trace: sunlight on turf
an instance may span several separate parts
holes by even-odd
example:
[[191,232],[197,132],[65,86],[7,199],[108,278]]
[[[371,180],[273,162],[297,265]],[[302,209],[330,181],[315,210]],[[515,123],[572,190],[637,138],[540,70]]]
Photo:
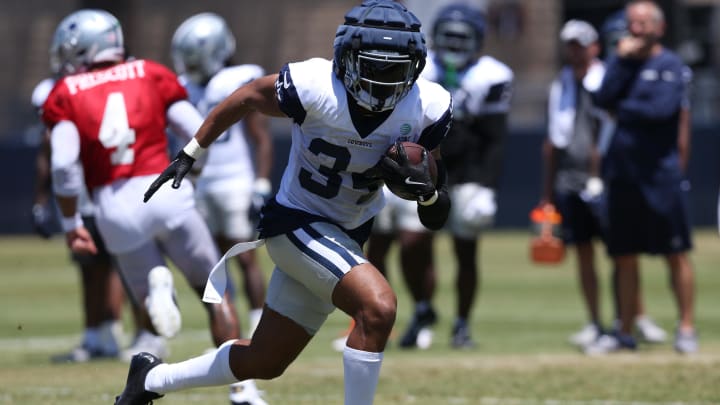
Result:
[[[479,344],[478,350],[458,352],[449,349],[449,336],[454,308],[454,265],[445,236],[438,239],[436,263],[439,279],[435,302],[440,317],[433,346],[427,351],[402,351],[392,341],[387,349],[376,404],[500,404],[515,405],[538,404],[613,405],[705,404],[720,403],[720,273],[720,239],[714,229],[695,232],[696,248],[691,256],[697,272],[697,319],[702,351],[693,357],[674,354],[671,342],[655,346],[641,345],[639,353],[614,355],[603,358],[588,358],[566,343],[567,336],[582,325],[584,318],[571,255],[558,267],[537,267],[529,263],[527,252],[529,235],[525,232],[490,232],[484,237],[482,247],[482,287],[473,316],[473,333]],[[111,360],[78,365],[51,365],[48,358],[79,343],[81,323],[78,278],[60,238],[45,242],[32,237],[0,238],[0,307],[0,404],[109,404],[122,388],[128,366]],[[342,404],[342,356],[330,348],[331,341],[347,327],[348,317],[336,311],[299,359],[278,380],[258,382],[270,404]],[[171,362],[201,353],[211,346],[204,309],[176,272],[180,305],[183,311],[183,331],[171,342]],[[648,313],[669,332],[673,331],[676,313],[668,285],[664,261],[656,258],[642,259],[643,290]],[[171,394],[158,404],[227,404],[227,388],[217,387]],[[403,332],[413,308],[398,271],[396,252],[392,251],[389,277],[398,294],[399,310],[393,340]],[[600,259],[604,321],[611,321],[608,261]],[[241,296],[237,300],[241,315],[246,312],[246,301]],[[261,256],[269,273],[268,257],[262,249]],[[238,282],[238,272],[233,268],[231,277]],[[125,317],[126,333],[131,322]]]

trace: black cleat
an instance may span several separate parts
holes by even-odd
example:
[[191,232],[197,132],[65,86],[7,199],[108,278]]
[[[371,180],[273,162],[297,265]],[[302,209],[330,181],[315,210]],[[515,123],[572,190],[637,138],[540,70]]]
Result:
[[453,329],[451,341],[451,346],[455,349],[470,349],[475,348],[476,344],[471,338],[470,331],[467,325],[455,325]]
[[413,348],[418,347],[418,336],[422,330],[430,327],[437,322],[437,317],[435,312],[432,308],[428,308],[423,311],[416,311],[408,328],[399,342],[400,348]]
[[142,352],[133,356],[130,365],[126,385],[123,391],[115,400],[115,405],[147,405],[152,404],[152,400],[160,398],[164,395],[159,394],[145,390],[144,386],[145,380],[149,371],[163,362],[158,357],[146,352]]

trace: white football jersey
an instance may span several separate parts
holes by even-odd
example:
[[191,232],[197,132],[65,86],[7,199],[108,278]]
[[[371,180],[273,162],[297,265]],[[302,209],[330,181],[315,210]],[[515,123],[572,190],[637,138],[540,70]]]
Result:
[[[36,85],[32,93],[31,102],[34,107],[39,110],[41,109],[56,82],[56,80],[52,78],[46,78]],[[94,207],[92,202],[88,195],[87,189],[83,186],[77,200],[77,211],[83,216],[90,216],[94,215]],[[84,175],[83,177],[80,179],[84,179]]]
[[[215,140],[209,148],[207,158],[200,176],[199,182],[242,176],[250,181],[254,178],[254,167],[250,149],[245,135],[244,124],[240,121],[232,126]],[[264,70],[258,65],[245,64],[225,68],[215,74],[204,89],[201,97],[194,103],[202,115],[205,116],[216,106],[238,88],[247,83],[265,75]]]
[[[456,119],[461,119],[466,114],[472,116],[499,113],[506,113],[510,111],[511,87],[513,79],[513,72],[509,67],[491,56],[484,55],[467,68],[457,72],[458,87],[450,89],[453,99],[454,108],[453,113]],[[445,70],[437,61],[432,52],[428,52],[426,67],[422,73],[422,77],[437,83],[444,83]]]
[[334,74],[331,61],[319,57],[301,62],[288,64],[282,70],[276,86],[281,109],[293,119],[291,152],[276,199],[281,205],[324,217],[347,229],[355,229],[378,214],[385,202],[378,183],[362,174],[376,164],[395,141],[409,141],[421,144],[430,150],[436,148],[447,132],[451,117],[451,95],[439,85],[420,79],[383,122],[373,130],[357,131],[348,108],[348,94],[343,84]]

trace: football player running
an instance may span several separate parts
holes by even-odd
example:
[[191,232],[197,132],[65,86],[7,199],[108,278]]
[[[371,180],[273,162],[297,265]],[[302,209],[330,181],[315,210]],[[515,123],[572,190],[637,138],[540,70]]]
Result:
[[440,10],[433,25],[433,50],[428,57],[428,65],[422,76],[440,84],[452,93],[454,105],[453,124],[448,141],[444,143],[443,158],[447,162],[448,178],[454,203],[449,222],[449,229],[453,236],[454,251],[458,270],[456,284],[458,295],[456,319],[452,331],[451,345],[456,348],[470,348],[475,345],[471,337],[470,314],[477,294],[478,276],[478,242],[481,231],[492,223],[497,208],[495,194],[503,162],[503,147],[507,132],[507,118],[509,111],[513,73],[509,67],[489,55],[480,56],[485,32],[485,17],[480,10],[465,4],[460,3],[449,5]]
[[[237,243],[251,240],[255,235],[255,219],[261,207],[270,196],[271,186],[269,178],[272,165],[273,152],[267,117],[255,111],[231,127],[212,144],[195,185],[198,208],[205,219],[219,247],[225,252]],[[188,91],[191,100],[203,116],[241,85],[266,75],[259,65],[248,64],[228,66],[229,61],[235,52],[235,40],[225,20],[215,13],[200,13],[185,20],[174,33],[171,45],[171,56],[180,81]],[[247,336],[251,337],[259,321],[265,297],[265,280],[253,249],[236,256],[243,277],[245,294],[250,308]],[[266,403],[259,398],[253,381],[249,380],[232,387],[230,399],[233,404],[249,403],[257,405]],[[255,168],[248,140],[254,142]]]
[[[53,186],[63,216],[62,221],[67,243],[74,253],[94,253],[98,250],[77,209],[77,199],[84,181],[95,204],[97,226],[108,249],[115,257],[134,306],[141,309],[143,331],[137,335],[133,350],[151,350],[164,355],[164,338],[173,336],[180,328],[180,314],[174,300],[172,274],[166,266],[165,254],[175,263],[195,290],[200,295],[210,269],[219,257],[207,227],[194,206],[192,185],[188,182],[175,193],[161,192],[151,204],[141,204],[140,195],[169,162],[165,129],[169,125],[178,133],[189,138],[202,122],[202,117],[187,99],[187,93],[170,70],[150,60],[125,60],[122,29],[117,19],[104,10],[85,9],[74,12],[62,20],[55,33],[54,41],[59,44],[58,65],[64,76],[53,89],[43,107],[43,120],[51,132]],[[206,305],[214,342],[218,344],[239,336],[238,319],[229,299],[222,304]]]
[[[227,341],[217,351],[174,364],[162,363],[157,357],[142,353],[133,358],[125,387],[115,404],[145,404],[169,392],[195,387],[225,384],[249,378],[276,379],[295,360],[336,306],[356,320],[343,354],[346,405],[371,404],[375,395],[384,349],[396,316],[396,296],[384,276],[365,258],[361,247],[384,200],[380,187],[384,178],[405,179],[398,187],[417,196],[419,217],[431,230],[442,227],[451,206],[444,184],[444,170],[438,149],[451,121],[451,97],[442,87],[417,77],[424,67],[426,50],[419,20],[401,4],[390,1],[367,1],[349,11],[335,36],[333,61],[319,58],[284,65],[279,74],[268,75],[242,86],[211,111],[198,132],[148,190],[145,199],[151,199],[163,183],[170,180],[177,189],[195,161],[226,129],[253,110],[274,116],[287,116],[293,120],[291,152],[278,194],[264,206],[259,231],[275,264],[261,320],[251,340]],[[441,174],[437,185],[433,184],[426,162],[399,164],[384,156],[387,149],[401,139],[424,145],[436,157]]]

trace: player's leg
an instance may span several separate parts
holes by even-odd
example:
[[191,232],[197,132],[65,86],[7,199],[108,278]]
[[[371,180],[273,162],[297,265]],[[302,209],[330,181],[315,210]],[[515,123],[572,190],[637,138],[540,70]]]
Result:
[[98,253],[94,255],[72,254],[73,261],[79,266],[81,280],[82,302],[85,328],[81,345],[69,353],[53,357],[54,362],[81,362],[96,358],[117,356],[122,333],[121,314],[124,298],[123,287],[118,274],[113,267],[112,260],[99,235],[93,217],[83,217],[85,225],[95,241]]
[[698,351],[698,345],[697,338],[694,327],[694,303],[695,291],[693,270],[688,255],[684,252],[667,255],[666,257],[671,274],[672,286],[679,314],[679,319],[674,346],[677,351],[681,353],[692,353]]
[[[432,327],[437,321],[437,317],[432,305],[432,300],[435,288],[435,273],[433,264],[433,234],[426,229],[419,220],[417,213],[417,204],[413,201],[403,200],[389,192],[386,197],[392,210],[393,216],[392,229],[395,233],[399,246],[399,256],[400,266],[403,278],[413,300],[413,314],[399,342],[400,347],[407,348],[413,348],[417,347],[425,349],[431,345],[433,336]],[[368,257],[373,265],[372,257]]]
[[456,318],[453,328],[452,346],[457,348],[472,347],[475,345],[471,339],[470,316],[471,310],[474,304],[479,282],[479,278],[477,266],[477,254],[479,239],[453,236],[453,249],[457,263],[457,276],[455,282],[455,287],[457,292],[456,313]]
[[[198,186],[196,197],[198,209],[205,219],[209,229],[222,253],[228,250],[235,244],[252,240],[256,236],[255,226],[250,219],[250,209],[252,188],[248,182],[233,178],[219,181],[207,180]],[[252,336],[260,318],[265,300],[265,280],[254,249],[235,256],[243,283],[243,289],[249,305],[247,336]]]
[[555,203],[562,216],[562,235],[564,243],[568,246],[574,246],[576,253],[576,262],[579,286],[581,294],[588,316],[589,322],[578,332],[570,336],[570,342],[581,347],[590,344],[600,336],[602,329],[599,311],[599,288],[595,262],[593,242],[594,237],[598,236],[600,228],[598,219],[589,202],[584,201],[576,192],[555,192]]
[[[201,300],[209,273],[220,257],[206,224],[198,212],[194,210],[189,210],[180,224],[168,232],[159,240],[164,252],[182,273],[191,287]],[[230,292],[226,290],[224,301],[219,304],[204,304],[209,316],[211,335],[216,346],[232,339],[240,338],[240,329],[238,317]]]
[[[179,363],[159,366],[156,360],[145,361],[141,358],[142,365],[130,370],[126,387],[118,403],[130,403],[128,398],[157,398],[153,393],[161,394],[185,388],[225,384],[248,378],[273,378],[279,376],[304,348],[334,308],[332,298],[337,295],[344,299],[338,303],[354,315],[358,312],[356,301],[341,286],[340,280],[369,281],[362,277],[346,278],[366,262],[358,245],[336,226],[327,224],[312,224],[288,233],[267,239],[267,251],[278,266],[271,277],[267,293],[267,304],[253,339],[223,344],[217,351]],[[363,326],[356,327],[352,334],[360,334],[361,343],[352,343],[359,354],[367,341],[363,335],[378,331],[377,322],[367,322],[358,315],[358,324],[363,319]],[[385,279],[375,270],[375,282],[359,286],[371,295],[379,279],[387,286]],[[368,395],[367,384],[358,384],[360,398]],[[369,305],[366,310],[368,316],[377,313]],[[376,338],[370,348],[378,348],[379,344]],[[381,357],[380,353],[371,353],[371,357]],[[354,363],[368,362],[362,358]],[[388,333],[391,326],[381,329]],[[380,342],[383,348],[387,336]],[[355,288],[349,291],[356,296]],[[375,383],[378,374],[373,372]],[[346,301],[353,303],[352,309]]]
[[433,259],[433,233],[423,230],[409,230],[405,227],[399,232],[400,262],[404,280],[411,294],[414,304],[414,310],[412,318],[400,341],[400,346],[406,348],[418,347],[422,349],[428,348],[432,342],[432,327],[437,321],[437,316],[432,304],[432,299],[435,291],[436,279]]
[[[345,405],[351,405],[372,403],[385,347],[395,319],[397,303],[395,295],[386,279],[364,256],[359,244],[338,227],[327,223],[312,223],[280,237],[268,239],[267,249],[276,264],[292,278],[298,280],[332,309],[335,305],[355,320],[355,326],[350,335],[343,353],[345,376]],[[278,309],[270,304],[273,298],[268,293],[268,306]],[[290,313],[291,308],[278,312]]]
[[[141,352],[148,352],[159,357],[165,357],[168,353],[166,339],[157,331],[158,327],[154,324],[146,306],[148,296],[151,290],[149,275],[151,269],[163,276],[173,277],[166,266],[163,256],[154,241],[149,241],[128,252],[116,253],[115,256],[123,282],[127,289],[127,295],[138,316],[138,329],[131,346],[121,352],[121,358],[129,362],[134,354]],[[168,295],[164,300],[174,304],[173,291],[162,289],[161,292]],[[177,307],[173,308],[177,312]]]

